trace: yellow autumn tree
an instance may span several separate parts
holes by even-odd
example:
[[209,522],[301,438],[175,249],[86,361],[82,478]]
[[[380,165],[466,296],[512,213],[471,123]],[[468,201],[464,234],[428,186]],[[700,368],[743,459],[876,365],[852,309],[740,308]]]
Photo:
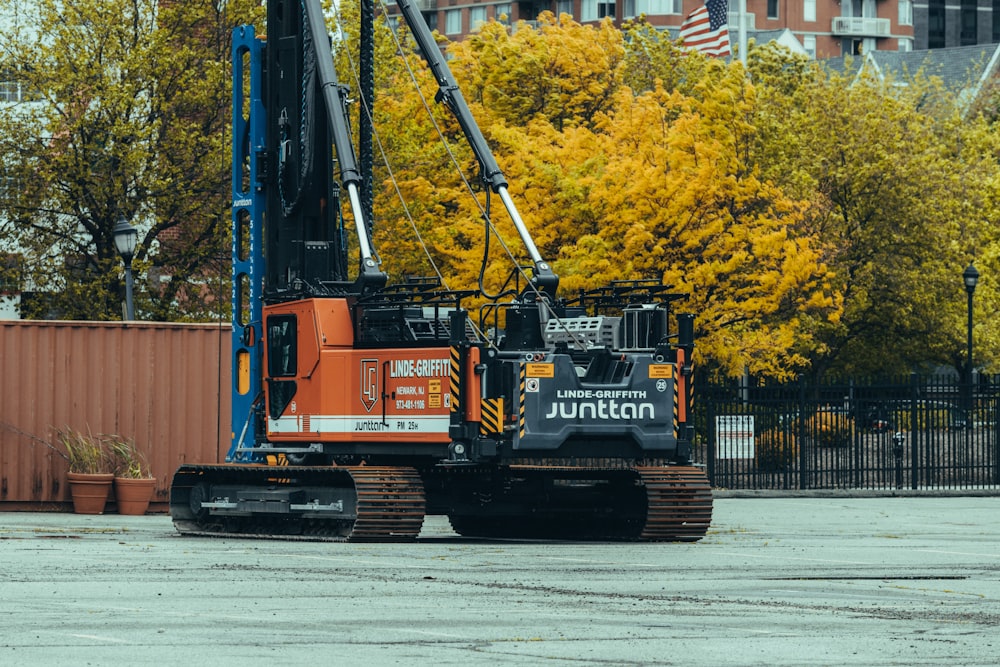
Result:
[[522,124],[537,119],[545,119],[558,129],[589,124],[595,115],[609,107],[613,95],[620,86],[624,73],[625,46],[623,34],[608,18],[596,26],[579,24],[565,14],[558,17],[547,11],[538,16],[535,27],[520,22],[515,31],[496,21],[485,23],[479,31],[450,46],[451,66],[468,100],[479,104],[497,118],[510,123]]
[[746,84],[739,67],[722,70],[705,88],[703,102],[659,87],[636,98],[624,90],[618,97],[614,111],[603,120],[599,142],[607,164],[597,185],[589,191],[589,199],[600,220],[594,233],[564,250],[559,266],[566,274],[566,286],[590,283],[596,250],[608,269],[601,278],[656,278],[688,296],[684,307],[694,313],[702,354],[731,375],[748,368],[752,372],[783,378],[804,366],[813,343],[811,333],[815,320],[836,320],[840,305],[814,239],[794,235],[803,205],[790,199],[738,159],[740,145],[753,130],[745,120],[754,103],[754,89]]
[[[481,187],[476,160],[452,115],[433,102],[437,87],[422,61],[407,56],[404,71],[387,76],[388,86],[379,92],[378,119],[389,135],[387,157],[395,165],[391,179],[385,172],[384,191],[378,196],[382,207],[380,215],[394,223],[376,227],[376,237],[386,264],[395,276],[432,271],[431,261],[450,287],[473,288],[480,284],[480,269],[485,263],[483,286],[487,292],[500,289],[528,258],[499,199]],[[536,123],[571,133],[575,127],[587,125],[611,100],[620,83],[624,50],[622,34],[607,21],[594,28],[546,13],[540,17],[537,29],[522,23],[512,35],[506,26],[492,21],[462,42],[448,45],[449,63],[477,121],[493,148],[502,168],[519,159],[522,147],[504,145],[505,127]],[[562,230],[532,221],[532,231],[545,256],[555,256],[564,241]],[[511,182],[511,191],[528,188],[535,197],[552,197],[547,184],[533,178],[523,182]],[[555,179],[557,165],[536,165]],[[412,241],[418,233],[422,243]]]
[[[698,58],[689,68],[704,75],[689,95],[655,82],[653,89],[638,95],[621,84],[626,58],[606,27],[584,28],[565,19],[544,21],[538,30],[521,25],[512,37],[500,24],[487,24],[478,36],[450,48],[453,70],[509,181],[510,190],[544,258],[555,259],[565,296],[618,279],[654,278],[688,296],[683,309],[696,313],[701,357],[727,373],[755,372],[782,377],[801,369],[815,343],[810,335],[816,321],[836,320],[840,305],[813,237],[796,235],[804,206],[759,177],[747,159],[754,131],[751,122],[756,99],[739,66]],[[410,157],[396,174],[395,185],[410,202],[408,214],[452,287],[469,288],[481,283],[489,293],[508,286],[512,267],[525,263],[524,251],[497,199],[480,189],[471,198],[467,184],[477,184],[476,163],[448,116],[439,116],[403,150]],[[614,70],[594,77],[603,84],[587,88],[551,62],[595,62]],[[401,92],[391,101],[391,123],[405,123],[424,105]],[[407,243],[394,235],[407,225],[398,220],[386,243],[409,254]],[[463,175],[453,176],[443,164],[455,160]],[[506,95],[516,83],[535,92]],[[496,233],[487,233],[483,213],[487,211]],[[446,153],[436,147],[442,139],[450,145]],[[425,100],[433,96],[432,88],[421,93]],[[416,80],[427,81],[416,66]],[[536,107],[527,100],[547,99]]]

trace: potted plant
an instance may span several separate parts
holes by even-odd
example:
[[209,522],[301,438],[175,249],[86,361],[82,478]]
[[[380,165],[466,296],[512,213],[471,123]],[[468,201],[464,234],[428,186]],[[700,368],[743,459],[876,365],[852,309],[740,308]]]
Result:
[[114,477],[112,471],[108,448],[102,437],[67,427],[56,431],[57,438],[61,445],[69,465],[68,481],[75,512],[83,514],[102,514]]
[[119,513],[127,515],[142,515],[146,513],[155,488],[155,479],[150,472],[145,456],[137,447],[134,440],[115,435],[105,437],[115,462],[114,473],[115,496]]

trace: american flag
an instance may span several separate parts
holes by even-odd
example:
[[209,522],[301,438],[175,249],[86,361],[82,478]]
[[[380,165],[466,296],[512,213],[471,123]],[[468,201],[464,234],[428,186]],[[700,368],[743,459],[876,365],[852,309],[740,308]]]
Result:
[[684,48],[698,50],[712,56],[726,56],[731,54],[727,23],[728,19],[728,0],[705,0],[705,5],[692,12],[683,22],[680,32]]

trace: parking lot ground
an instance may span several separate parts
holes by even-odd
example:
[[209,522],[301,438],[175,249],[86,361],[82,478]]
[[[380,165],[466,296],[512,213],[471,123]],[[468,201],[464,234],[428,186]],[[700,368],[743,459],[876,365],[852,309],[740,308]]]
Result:
[[0,512],[0,665],[298,665],[318,663],[352,665],[1000,665],[1000,497],[798,498],[717,498],[713,526],[705,540],[692,544],[576,543],[466,540],[455,536],[443,517],[429,517],[416,544],[353,544],[180,537],[165,514],[144,517]]

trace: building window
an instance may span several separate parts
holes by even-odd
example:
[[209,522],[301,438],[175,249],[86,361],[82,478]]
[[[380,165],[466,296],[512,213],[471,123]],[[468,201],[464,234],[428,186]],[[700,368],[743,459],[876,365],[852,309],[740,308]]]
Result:
[[511,21],[512,4],[508,3],[495,5],[495,19],[500,22],[509,25]]
[[[8,200],[12,201],[16,199],[20,190],[22,189],[22,182],[15,173],[14,168],[0,164],[0,200]],[[0,253],[0,260],[4,254]]]
[[928,5],[928,48],[932,49],[945,47],[945,0],[929,0]]
[[960,10],[960,46],[974,45],[978,43],[978,16],[977,0],[962,0]]
[[[624,18],[632,18],[641,14],[648,16],[661,16],[671,14],[679,14],[683,12],[682,0],[626,0],[623,6]],[[613,12],[607,16],[614,16]]]
[[598,19],[597,8],[598,0],[582,0],[581,5],[581,16],[580,18],[581,22],[594,21]]
[[899,0],[898,5],[898,24],[908,26],[913,24],[912,7],[912,0]]
[[624,9],[624,17],[629,18],[641,15],[670,15],[682,13],[682,0],[625,0]]
[[428,27],[431,31],[436,30],[438,26],[438,12],[434,11],[435,12],[428,12],[422,13],[424,19]]
[[480,6],[474,6],[469,9],[469,16],[470,30],[478,30],[487,20],[487,9],[485,5]]
[[460,9],[452,9],[445,12],[445,34],[460,34],[462,30],[462,17]]
[[767,0],[767,19],[778,19],[778,0]]
[[22,290],[22,280],[21,259],[19,255],[12,253],[0,253],[0,295],[7,296],[20,294]]
[[897,41],[897,48],[899,52],[907,52],[912,51],[913,45],[913,40],[906,38],[899,38]]
[[21,101],[20,88],[19,82],[14,81],[0,81],[0,102],[7,102],[9,103]]
[[16,72],[8,71],[0,72],[0,103],[10,103],[25,102],[38,99],[38,95],[29,95],[25,82],[19,80]]
[[557,9],[557,16],[564,14],[572,18],[574,16],[573,11],[573,0],[558,0],[556,7]]
[[992,43],[1000,43],[1000,0],[993,0],[992,19]]
[[803,46],[805,50],[810,57],[815,58],[816,56],[816,35],[804,35],[802,41]]
[[809,22],[816,22],[816,0],[804,0],[803,9],[803,20]]
[[610,1],[598,2],[598,18],[604,18],[606,17],[615,18],[615,1]]

